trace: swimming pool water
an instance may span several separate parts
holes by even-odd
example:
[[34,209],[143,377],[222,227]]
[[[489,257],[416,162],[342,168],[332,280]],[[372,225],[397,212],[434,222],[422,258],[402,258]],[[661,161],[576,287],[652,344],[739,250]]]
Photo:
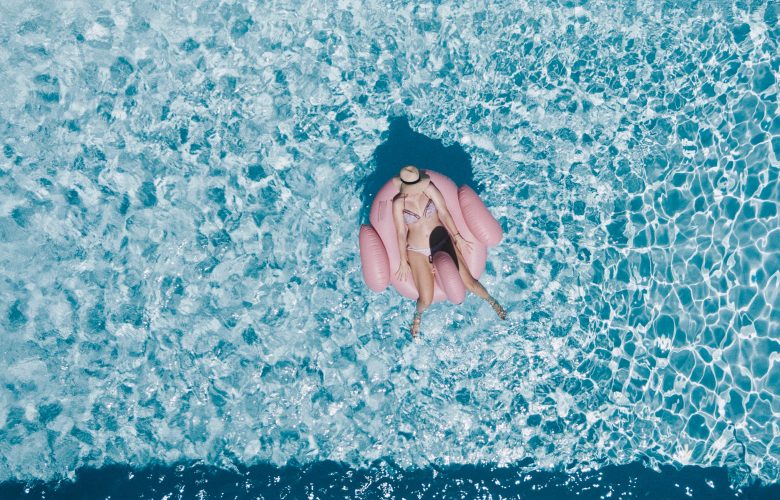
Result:
[[[651,465],[726,466],[734,482],[778,482],[780,472],[780,218],[780,119],[778,108],[780,9],[775,1],[696,2],[516,1],[427,4],[365,1],[307,2],[24,2],[13,0],[0,4],[0,332],[0,480],[72,478],[76,467],[199,460],[212,465],[337,461],[359,468],[385,457],[404,468],[490,463],[540,470],[579,469],[644,460]],[[360,193],[393,117],[407,116],[413,130],[467,152],[480,193],[505,230],[505,240],[491,251],[482,283],[510,310],[508,322],[497,322],[488,305],[471,296],[459,307],[438,303],[424,316],[422,341],[411,343],[406,333],[414,305],[394,293],[371,294],[362,281],[356,242],[364,212]]]

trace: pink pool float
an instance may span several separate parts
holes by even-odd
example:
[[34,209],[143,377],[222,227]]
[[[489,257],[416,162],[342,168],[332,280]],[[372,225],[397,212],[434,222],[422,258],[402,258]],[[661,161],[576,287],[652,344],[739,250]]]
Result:
[[[392,200],[400,192],[390,179],[378,192],[371,206],[369,218],[370,223],[360,226],[359,243],[363,276],[371,291],[380,292],[390,284],[402,295],[411,299],[417,299],[419,295],[412,278],[399,282],[394,275],[399,265],[400,255],[392,211]],[[477,194],[470,187],[463,185],[459,189],[451,179],[435,171],[425,170],[441,193],[458,230],[465,239],[472,242],[472,250],[464,258],[473,277],[478,280],[485,268],[488,246],[495,246],[501,241],[503,234],[501,226],[488,210]],[[440,251],[433,254],[432,260],[435,271],[433,302],[448,300],[458,305],[465,299],[465,286],[458,272],[457,266],[448,253]]]

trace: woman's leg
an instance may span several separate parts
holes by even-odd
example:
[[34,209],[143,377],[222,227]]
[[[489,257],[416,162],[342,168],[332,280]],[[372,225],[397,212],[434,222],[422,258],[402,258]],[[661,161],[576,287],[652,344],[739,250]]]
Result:
[[414,282],[419,294],[416,306],[416,309],[411,329],[411,333],[414,338],[419,331],[422,313],[432,304],[434,289],[434,279],[432,271],[432,266],[429,261],[427,256],[417,252],[411,251],[407,251],[408,258]]
[[506,318],[506,312],[502,306],[491,296],[480,282],[473,277],[463,256],[457,246],[453,245],[453,248],[457,258],[457,263],[460,275],[465,286],[471,292],[488,302],[497,314],[502,320]]

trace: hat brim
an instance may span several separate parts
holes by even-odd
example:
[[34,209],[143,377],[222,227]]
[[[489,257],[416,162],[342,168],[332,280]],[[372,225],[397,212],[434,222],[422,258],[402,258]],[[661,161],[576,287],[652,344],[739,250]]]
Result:
[[393,183],[398,189],[401,194],[414,194],[423,192],[427,188],[431,181],[430,176],[423,172],[420,172],[420,177],[418,181],[410,184],[402,182],[399,176],[393,177]]

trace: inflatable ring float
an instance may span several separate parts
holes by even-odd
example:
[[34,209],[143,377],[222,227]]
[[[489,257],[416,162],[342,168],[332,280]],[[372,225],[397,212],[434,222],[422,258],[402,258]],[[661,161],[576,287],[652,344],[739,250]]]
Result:
[[[359,236],[360,253],[363,275],[367,285],[373,292],[380,292],[390,284],[403,296],[416,300],[419,295],[411,275],[405,281],[398,281],[394,274],[400,263],[400,256],[392,212],[392,200],[400,192],[390,179],[379,191],[372,202],[369,218],[370,224],[361,225]],[[495,246],[501,241],[503,234],[501,226],[487,209],[478,195],[468,186],[457,187],[451,179],[439,173],[429,170],[424,170],[441,193],[458,230],[464,238],[472,242],[472,249],[464,257],[471,273],[478,280],[485,268],[488,246]],[[455,263],[448,253],[440,251],[433,254],[432,261],[435,269],[434,302],[446,300],[460,304],[465,298],[465,288]]]

